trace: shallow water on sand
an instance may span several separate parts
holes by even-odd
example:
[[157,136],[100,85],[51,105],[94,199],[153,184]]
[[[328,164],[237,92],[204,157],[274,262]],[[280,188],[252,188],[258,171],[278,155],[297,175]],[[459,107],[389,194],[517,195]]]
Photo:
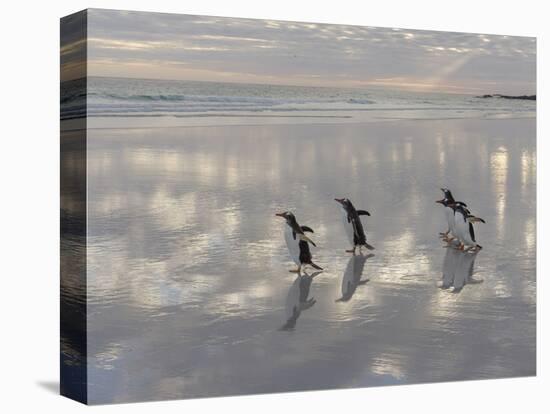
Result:
[[[88,140],[89,247],[88,252],[88,336],[90,400],[96,403],[350,387],[535,375],[535,120],[446,120],[337,125],[292,125],[90,130]],[[441,197],[440,186],[447,186],[488,224],[476,226],[478,242],[484,247],[476,256],[445,249],[437,234],[445,228],[442,207],[434,202]],[[301,224],[314,228],[313,260],[326,270],[297,277],[283,241],[283,221],[273,214],[291,209]],[[336,197],[348,197],[359,207],[372,213],[364,222],[374,256],[350,256]]]

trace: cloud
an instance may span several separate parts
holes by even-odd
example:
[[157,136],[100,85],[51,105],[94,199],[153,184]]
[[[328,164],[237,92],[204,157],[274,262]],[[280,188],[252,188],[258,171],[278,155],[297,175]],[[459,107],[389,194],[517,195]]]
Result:
[[[415,84],[415,89],[459,91],[486,90],[490,92],[513,93],[533,93],[535,88],[536,44],[534,38],[338,25],[153,13],[112,11],[91,9],[89,16],[89,58],[94,69],[91,75],[109,76],[112,71],[130,77],[168,78],[225,81],[338,86],[382,85],[377,79],[386,78],[408,79],[406,82],[386,82],[384,86],[405,87],[409,84]],[[144,63],[155,62],[149,74],[144,70],[134,74],[130,66],[124,66],[127,60]],[[173,62],[184,64],[186,69],[179,74],[173,68]],[[107,60],[112,64],[103,68],[100,63]],[[114,68],[117,61],[122,65],[118,69]]]

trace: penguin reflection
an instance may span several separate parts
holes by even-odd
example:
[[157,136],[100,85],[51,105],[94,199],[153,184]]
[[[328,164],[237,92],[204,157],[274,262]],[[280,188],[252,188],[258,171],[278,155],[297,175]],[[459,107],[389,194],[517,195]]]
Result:
[[317,301],[313,298],[309,298],[310,288],[314,277],[315,277],[322,272],[316,272],[309,275],[306,273],[298,275],[291,286],[287,295],[285,306],[286,322],[279,330],[293,330],[302,311],[306,310],[312,307]]
[[363,255],[363,254],[351,256],[347,264],[342,280],[342,297],[336,300],[336,302],[346,302],[350,300],[356,291],[357,287],[365,284],[370,280],[368,279],[361,280],[365,264],[367,259],[374,256],[374,254]]
[[475,260],[477,256],[477,252],[473,253],[467,253],[454,249],[446,249],[446,252],[443,264],[442,280],[438,285],[443,289],[448,289],[455,293],[459,293],[466,284],[478,284],[484,282],[482,280],[473,279],[474,268]]

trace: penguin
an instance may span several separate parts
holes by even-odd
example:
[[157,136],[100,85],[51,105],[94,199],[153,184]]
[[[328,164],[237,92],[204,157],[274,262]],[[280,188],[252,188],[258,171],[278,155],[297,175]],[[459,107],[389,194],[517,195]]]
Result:
[[460,242],[458,248],[460,250],[464,250],[468,251],[472,250],[477,251],[483,248],[476,241],[473,223],[478,222],[486,223],[482,218],[471,215],[470,211],[464,205],[456,202],[453,206],[454,212],[455,231],[457,238]]
[[[453,240],[454,236],[453,237],[454,221],[454,209],[450,206],[456,202],[450,190],[446,188],[441,188],[441,190],[444,194],[444,198],[435,202],[442,204],[444,207],[445,218],[447,222],[447,231],[440,233],[440,237],[441,237],[447,241]],[[451,237],[448,235],[451,234]]]
[[365,285],[370,279],[362,279],[363,272],[366,261],[375,255],[371,253],[367,255],[360,254],[351,256],[349,260],[343,275],[341,287],[342,295],[340,298],[335,300],[335,302],[346,302],[350,300],[354,294],[358,286]]
[[335,200],[341,205],[342,211],[342,217],[345,230],[349,241],[353,248],[350,250],[346,250],[346,252],[355,254],[356,247],[359,246],[360,251],[363,246],[370,250],[374,250],[374,247],[368,244],[362,223],[359,216],[363,215],[370,216],[370,212],[363,210],[356,210],[351,201],[346,198],[341,199],[335,198]]
[[313,230],[307,226],[300,226],[297,221],[293,213],[287,211],[282,213],[277,213],[276,216],[281,217],[285,219],[285,231],[284,236],[291,257],[298,267],[296,270],[290,270],[291,273],[300,273],[302,266],[309,265],[315,269],[320,270],[324,270],[319,266],[312,262],[312,255],[308,243],[310,243],[316,247],[316,245],[309,237],[305,235],[305,232],[313,233]]
[[450,190],[446,188],[441,188],[441,190],[444,194],[444,198],[435,202],[442,204],[444,207],[445,218],[447,222],[447,231],[440,233],[440,237],[445,241],[449,243],[453,242],[457,238],[456,234],[455,225],[455,206],[460,205],[464,207],[468,214],[470,213],[465,202],[455,200]]

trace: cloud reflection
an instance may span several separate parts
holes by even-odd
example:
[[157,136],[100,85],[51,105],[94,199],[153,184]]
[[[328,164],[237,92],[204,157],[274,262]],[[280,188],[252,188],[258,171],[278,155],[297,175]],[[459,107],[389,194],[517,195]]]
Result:
[[[87,300],[91,378],[102,383],[127,383],[125,390],[102,388],[95,396],[102,401],[260,392],[416,382],[515,375],[534,372],[535,304],[535,177],[522,180],[522,171],[534,168],[522,153],[534,154],[534,133],[528,132],[533,120],[456,120],[441,122],[397,122],[363,125],[278,125],[116,130],[89,130]],[[463,197],[488,221],[481,234],[485,247],[478,256],[451,257],[441,273],[443,255],[437,236],[443,221],[433,201],[442,181]],[[327,270],[322,278],[305,275],[295,279],[286,273],[289,258],[281,234],[282,223],[271,213],[282,206],[294,209],[315,231],[316,255]],[[341,256],[345,235],[332,197],[343,189],[356,195],[358,205],[370,206],[369,237],[376,242],[376,260]],[[497,227],[498,192],[511,192],[524,186],[526,197],[509,197],[502,212],[506,233]],[[472,356],[471,343],[480,337],[487,338],[483,352]],[[377,278],[362,289],[361,265]],[[448,295],[434,287],[434,278],[457,292],[461,295]],[[75,161],[70,157],[63,169],[75,173]],[[478,279],[486,282],[470,289],[463,287]],[[293,329],[301,334],[286,335],[277,328]],[[174,378],[164,391],[159,388],[168,378]],[[516,131],[526,131],[524,140],[517,140]],[[71,210],[79,205],[72,202],[63,204]],[[471,156],[479,149],[487,156]],[[334,300],[349,297],[346,305]],[[398,161],[391,163],[394,150]]]

